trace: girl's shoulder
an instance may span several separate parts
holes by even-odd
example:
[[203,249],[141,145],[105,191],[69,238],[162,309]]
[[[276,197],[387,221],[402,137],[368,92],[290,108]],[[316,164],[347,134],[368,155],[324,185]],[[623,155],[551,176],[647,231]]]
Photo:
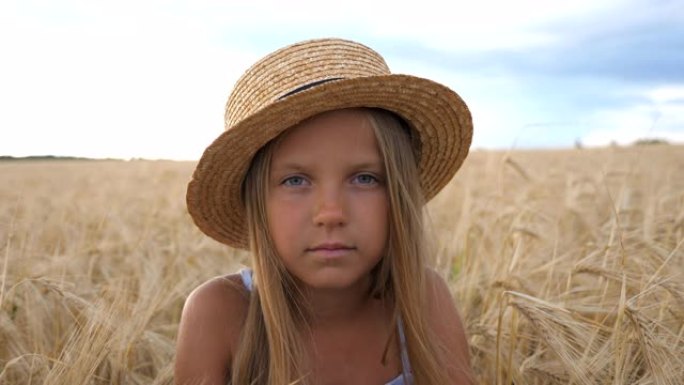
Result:
[[179,326],[176,352],[175,375],[178,383],[201,380],[207,383],[225,383],[225,379],[228,373],[234,350],[237,345],[240,333],[249,305],[249,293],[244,286],[239,274],[230,275],[212,278],[194,289],[185,301]]
[[[183,316],[198,315],[207,316],[201,318],[209,322],[214,316],[241,319],[246,313],[249,302],[249,290],[246,289],[240,274],[236,274],[214,277],[203,283],[193,290],[186,299],[183,310]],[[209,311],[205,315],[204,311]]]

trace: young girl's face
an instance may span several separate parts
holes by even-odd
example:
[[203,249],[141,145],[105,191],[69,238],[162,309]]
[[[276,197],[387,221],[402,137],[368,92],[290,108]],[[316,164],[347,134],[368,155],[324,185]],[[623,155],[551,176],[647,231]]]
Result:
[[382,258],[386,247],[388,232],[388,202],[385,181],[384,165],[368,115],[360,110],[340,110],[323,114],[289,130],[276,146],[271,159],[269,184],[266,203],[269,228],[276,250],[290,273],[312,288],[340,289],[367,282],[370,271]]

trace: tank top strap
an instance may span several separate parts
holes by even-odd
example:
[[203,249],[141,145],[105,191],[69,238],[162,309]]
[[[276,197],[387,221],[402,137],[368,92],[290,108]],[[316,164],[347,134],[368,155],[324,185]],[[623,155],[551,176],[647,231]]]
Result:
[[243,284],[248,291],[252,291],[253,287],[252,270],[248,268],[244,268],[239,271]]
[[406,338],[403,323],[401,316],[398,316],[397,323],[398,332],[400,341],[402,369],[403,376],[406,384],[412,384],[412,372],[408,354]]

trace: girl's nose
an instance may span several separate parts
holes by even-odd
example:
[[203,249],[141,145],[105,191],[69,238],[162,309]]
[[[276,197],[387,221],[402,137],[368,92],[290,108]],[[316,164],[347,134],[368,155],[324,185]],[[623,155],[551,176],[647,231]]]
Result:
[[335,188],[328,188],[326,189],[321,189],[320,194],[318,194],[317,204],[313,219],[315,226],[332,227],[342,226],[347,222],[346,213],[346,209],[342,192]]

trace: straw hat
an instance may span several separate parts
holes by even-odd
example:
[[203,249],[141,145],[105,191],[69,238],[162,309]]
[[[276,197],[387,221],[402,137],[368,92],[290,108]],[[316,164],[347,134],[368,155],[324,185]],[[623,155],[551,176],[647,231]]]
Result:
[[465,103],[456,93],[445,86],[427,79],[405,75],[391,74],[383,58],[375,51],[359,43],[337,39],[321,39],[301,42],[273,52],[249,68],[237,82],[226,104],[225,131],[205,151],[196,168],[187,189],[187,202],[188,210],[196,224],[203,232],[220,242],[238,248],[248,248],[246,217],[240,195],[242,183],[252,159],[258,149],[285,130],[310,117],[323,112],[342,108],[365,107],[382,108],[393,112],[405,120],[418,136],[420,144],[419,155],[420,182],[426,199],[430,199],[451,179],[467,155],[472,138],[472,124],[471,115]]

